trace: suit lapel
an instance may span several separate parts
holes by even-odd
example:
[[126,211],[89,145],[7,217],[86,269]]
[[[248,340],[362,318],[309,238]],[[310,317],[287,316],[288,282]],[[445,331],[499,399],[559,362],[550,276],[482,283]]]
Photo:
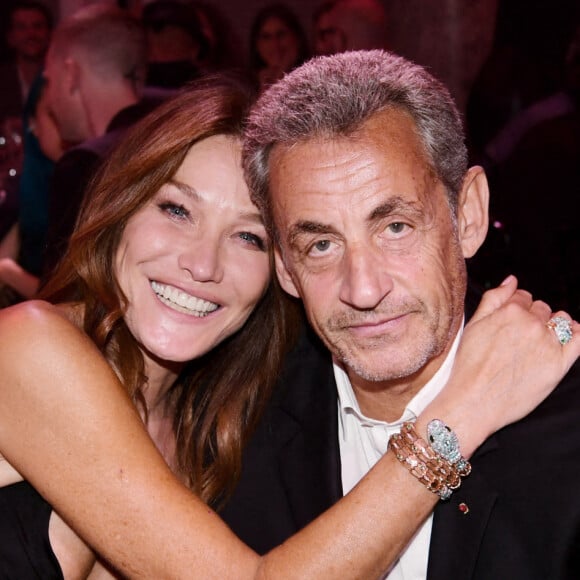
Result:
[[435,510],[430,544],[427,580],[465,580],[472,578],[486,527],[498,496],[497,491],[489,485],[477,470],[477,460],[485,454],[493,452],[498,447],[497,439],[492,435],[472,458],[473,472],[463,482],[460,488],[454,492],[449,501],[439,503]]
[[330,356],[321,345],[312,344],[306,349],[298,352],[295,362],[286,369],[288,387],[278,409],[280,416],[274,419],[279,422],[276,428],[278,432],[278,456],[280,476],[298,528],[303,527],[342,497],[340,457],[338,443],[338,421],[336,389]]

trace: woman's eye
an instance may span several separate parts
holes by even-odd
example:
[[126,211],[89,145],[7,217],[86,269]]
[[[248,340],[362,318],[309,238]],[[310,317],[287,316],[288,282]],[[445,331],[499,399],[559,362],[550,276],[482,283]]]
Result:
[[266,245],[263,238],[255,234],[248,232],[242,232],[238,235],[241,239],[250,244],[255,246],[262,251],[266,249]]
[[174,217],[181,218],[186,218],[190,215],[188,210],[184,206],[180,204],[176,204],[169,202],[165,202],[160,204],[159,205],[160,209],[165,212]]

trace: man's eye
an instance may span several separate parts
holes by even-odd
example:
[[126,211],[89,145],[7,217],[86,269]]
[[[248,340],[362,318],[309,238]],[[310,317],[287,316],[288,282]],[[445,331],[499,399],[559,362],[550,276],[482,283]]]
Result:
[[313,249],[319,252],[324,252],[328,250],[330,246],[330,241],[328,240],[320,240],[313,245]]
[[395,234],[399,234],[405,231],[405,230],[408,226],[408,225],[402,222],[394,222],[390,224],[389,223],[388,229],[391,233]]
[[184,206],[180,204],[176,204],[168,202],[159,204],[160,209],[165,212],[172,216],[180,218],[186,218],[189,216],[189,212]]

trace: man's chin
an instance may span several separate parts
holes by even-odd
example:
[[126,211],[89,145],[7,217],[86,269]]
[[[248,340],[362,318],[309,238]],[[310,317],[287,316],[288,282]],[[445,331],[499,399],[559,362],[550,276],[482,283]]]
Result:
[[353,373],[362,379],[369,382],[381,382],[397,380],[412,376],[422,369],[427,363],[432,352],[430,348],[417,349],[415,344],[413,348],[405,349],[403,345],[399,342],[388,345],[384,343],[379,344],[367,345],[363,348],[348,348],[335,353],[335,358],[341,361],[349,375]]

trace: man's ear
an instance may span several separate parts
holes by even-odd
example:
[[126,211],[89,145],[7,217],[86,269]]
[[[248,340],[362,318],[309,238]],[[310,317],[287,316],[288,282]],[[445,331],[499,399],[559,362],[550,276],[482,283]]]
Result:
[[63,62],[64,69],[65,73],[64,78],[66,83],[65,87],[69,94],[74,93],[80,86],[81,75],[80,66],[77,60],[71,57],[67,57]]
[[274,252],[276,274],[279,282],[284,291],[285,291],[293,297],[300,298],[299,294],[293,281],[290,273],[287,269],[279,249],[277,247]]
[[484,169],[478,166],[474,166],[469,169],[465,176],[458,200],[458,214],[457,219],[459,236],[464,258],[470,258],[475,254],[487,236],[488,225],[489,188]]

